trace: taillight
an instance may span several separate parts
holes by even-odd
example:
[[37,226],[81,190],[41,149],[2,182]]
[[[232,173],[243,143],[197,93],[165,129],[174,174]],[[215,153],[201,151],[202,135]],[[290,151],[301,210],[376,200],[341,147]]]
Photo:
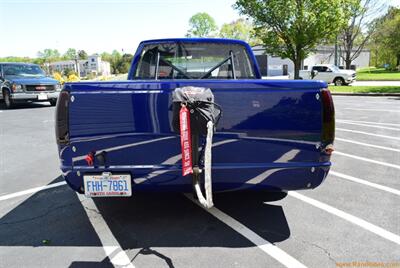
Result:
[[335,137],[335,113],[333,101],[330,91],[327,89],[322,89],[321,91],[322,105],[322,142],[324,147],[327,147],[331,148]]
[[67,144],[69,141],[69,125],[68,118],[69,110],[68,112],[69,100],[69,93],[66,91],[62,91],[59,95],[56,110],[55,128],[56,138],[58,144]]

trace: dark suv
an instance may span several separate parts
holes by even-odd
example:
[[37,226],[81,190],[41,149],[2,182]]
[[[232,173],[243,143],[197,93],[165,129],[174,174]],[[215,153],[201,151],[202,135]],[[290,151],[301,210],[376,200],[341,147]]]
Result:
[[0,99],[3,99],[7,108],[12,108],[16,103],[25,102],[37,102],[48,101],[53,106],[55,105],[60,91],[61,91],[61,84],[56,80],[46,76],[45,72],[36,64],[22,63],[0,63]]

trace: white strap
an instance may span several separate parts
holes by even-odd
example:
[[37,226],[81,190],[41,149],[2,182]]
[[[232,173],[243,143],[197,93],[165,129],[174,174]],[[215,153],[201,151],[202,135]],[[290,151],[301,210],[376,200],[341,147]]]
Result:
[[212,157],[211,150],[212,146],[213,128],[214,128],[213,124],[210,120],[207,124],[207,133],[205,151],[204,164],[204,168],[205,186],[206,198],[204,198],[203,194],[200,187],[199,181],[196,182],[195,187],[196,193],[200,204],[206,208],[210,208],[213,207],[212,192],[212,188],[211,167]]

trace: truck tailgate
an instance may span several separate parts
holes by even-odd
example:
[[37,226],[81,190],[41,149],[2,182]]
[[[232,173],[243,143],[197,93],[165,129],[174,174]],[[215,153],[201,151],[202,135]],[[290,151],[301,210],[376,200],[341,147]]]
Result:
[[[320,89],[326,87],[325,83],[314,81],[277,81],[255,80],[221,81],[215,80],[165,81],[144,82],[138,81],[103,83],[83,83],[67,84],[66,89],[70,93],[69,114],[69,131],[70,145],[63,152],[67,158],[71,157],[71,163],[65,162],[75,169],[89,170],[84,158],[88,153],[105,151],[107,155],[107,166],[120,170],[135,170],[136,177],[144,176],[151,170],[180,171],[180,153],[179,136],[172,130],[172,102],[171,93],[176,87],[197,86],[212,88],[216,101],[222,108],[223,114],[214,137],[213,160],[213,168],[217,174],[214,181],[230,183],[239,175],[234,171],[240,169],[240,182],[248,180],[265,170],[288,168],[292,170],[293,176],[297,176],[296,170],[302,170],[303,177],[305,168],[312,171],[310,175],[311,179],[316,168],[326,170],[331,163],[321,156],[321,144],[323,117]],[[164,176],[160,180],[160,184],[170,178]],[[299,186],[292,182],[294,188]],[[177,171],[173,177],[177,179]]]

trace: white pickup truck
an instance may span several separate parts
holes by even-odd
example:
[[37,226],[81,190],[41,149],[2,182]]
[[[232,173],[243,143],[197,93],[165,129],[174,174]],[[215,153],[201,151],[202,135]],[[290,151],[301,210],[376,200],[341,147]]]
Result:
[[[301,79],[307,79],[320,80],[324,81],[328,83],[333,83],[338,86],[348,85],[356,80],[356,72],[353,70],[343,70],[334,65],[328,64],[321,64],[319,65],[312,66],[311,70],[300,70],[299,75]],[[292,74],[290,78],[293,78]]]

